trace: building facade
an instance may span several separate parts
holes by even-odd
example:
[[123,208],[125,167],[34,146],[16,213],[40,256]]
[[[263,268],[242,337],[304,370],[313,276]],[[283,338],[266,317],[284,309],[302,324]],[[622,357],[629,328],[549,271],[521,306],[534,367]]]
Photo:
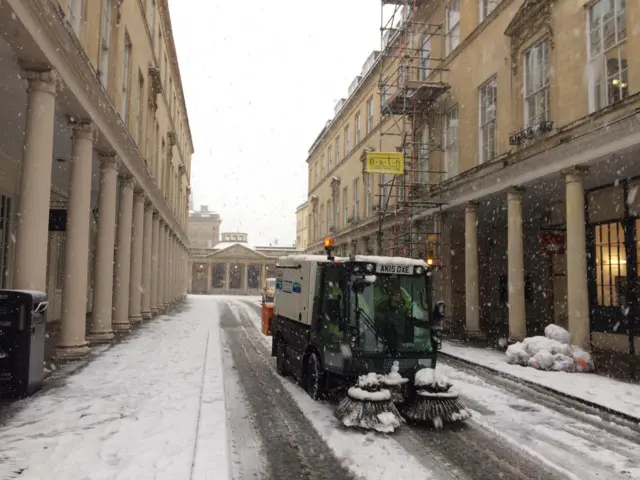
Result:
[[304,203],[298,206],[296,210],[296,249],[304,251],[307,247],[308,243],[309,215],[308,217],[308,202],[304,202]]
[[[309,151],[309,207],[311,220],[308,252],[321,252],[323,236],[331,232],[343,250],[433,258],[440,267],[435,276],[435,294],[446,301],[449,327],[472,336],[508,336],[514,340],[538,333],[551,321],[569,328],[573,342],[586,348],[637,354],[640,350],[640,309],[638,300],[639,180],[640,131],[637,110],[640,105],[640,44],[635,26],[640,15],[640,3],[603,0],[503,0],[499,2],[447,0],[397,1],[393,7],[395,17],[386,25],[380,52],[375,51]],[[403,152],[406,166],[403,175],[364,174],[365,152]]]
[[48,322],[56,325],[54,357],[69,360],[88,354],[91,344],[111,341],[115,331],[123,331],[180,301],[188,287],[186,230],[192,143],[166,0],[127,2],[112,0],[10,0],[0,3],[0,18],[5,26],[0,37],[4,139],[0,153],[0,280],[2,288],[37,290],[49,294]]
[[208,249],[212,248],[220,242],[220,227],[222,220],[219,214],[209,211],[208,205],[202,205],[199,211],[193,211],[189,212],[188,225],[188,235],[191,248]]

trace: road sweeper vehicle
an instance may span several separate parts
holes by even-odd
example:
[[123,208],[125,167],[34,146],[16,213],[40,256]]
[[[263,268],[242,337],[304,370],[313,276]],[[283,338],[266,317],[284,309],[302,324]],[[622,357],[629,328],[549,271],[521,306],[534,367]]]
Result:
[[[425,392],[420,380],[424,376],[423,368],[433,372],[442,340],[441,325],[444,314],[444,303],[432,301],[431,269],[425,261],[394,257],[368,256],[333,257],[331,238],[325,241],[326,255],[292,255],[279,258],[276,265],[276,290],[274,306],[272,356],[276,357],[278,375],[295,377],[314,400],[329,395],[344,395],[361,404],[368,399],[373,402],[389,400],[393,403],[408,407],[409,417],[418,421],[433,405],[423,407]],[[440,405],[449,404],[455,421],[459,405],[456,394],[448,393],[448,386],[438,385],[432,374],[427,386],[431,397],[430,402]],[[383,413],[378,406],[370,411],[377,415]]]

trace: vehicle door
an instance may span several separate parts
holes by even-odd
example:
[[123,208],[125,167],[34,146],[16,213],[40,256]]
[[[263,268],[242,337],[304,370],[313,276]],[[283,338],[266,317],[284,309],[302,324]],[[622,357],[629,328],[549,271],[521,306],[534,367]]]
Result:
[[346,281],[343,277],[340,266],[325,265],[318,267],[316,281],[316,294],[314,300],[314,322],[312,336],[313,342],[321,347],[325,368],[332,370],[339,370],[343,368],[343,358],[341,351],[344,335],[344,322]]

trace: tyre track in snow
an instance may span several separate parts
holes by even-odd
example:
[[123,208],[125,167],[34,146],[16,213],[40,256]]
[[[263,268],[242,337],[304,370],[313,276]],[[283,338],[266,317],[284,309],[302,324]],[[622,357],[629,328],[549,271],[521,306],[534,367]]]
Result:
[[306,479],[313,480],[345,480],[354,478],[339,462],[288,393],[284,389],[252,342],[247,337],[247,333],[226,304],[221,304],[220,311],[221,316],[220,324],[226,336],[225,349],[230,351],[224,355],[230,355],[237,370],[241,385],[250,408],[254,424],[262,439],[268,466],[263,479],[280,480]]
[[[443,430],[439,431],[416,425],[409,424],[400,428],[391,436],[410,454],[423,465],[437,472],[438,479],[475,480],[563,480],[567,477],[550,468],[538,460],[517,449],[490,432],[471,423],[448,426]],[[239,297],[238,301],[247,304],[259,315],[260,307],[250,300]],[[251,321],[245,318],[246,326],[256,337],[260,335]],[[486,413],[487,409],[477,405],[479,410]]]

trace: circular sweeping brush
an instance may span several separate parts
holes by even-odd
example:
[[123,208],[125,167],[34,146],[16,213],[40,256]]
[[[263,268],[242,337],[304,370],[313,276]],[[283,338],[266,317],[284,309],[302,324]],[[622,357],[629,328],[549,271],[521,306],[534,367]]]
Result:
[[415,378],[416,397],[413,403],[409,405],[405,412],[406,417],[417,422],[431,422],[435,428],[440,429],[447,423],[452,423],[467,420],[471,416],[469,412],[460,401],[457,393],[450,390],[451,384],[446,377],[436,378],[434,369],[425,368],[418,371]]
[[383,376],[372,373],[359,377],[356,386],[349,388],[347,394],[335,410],[334,415],[342,424],[348,427],[355,427],[374,430],[385,433],[390,433],[400,426],[404,421],[394,404],[389,390],[381,388],[381,381]]

